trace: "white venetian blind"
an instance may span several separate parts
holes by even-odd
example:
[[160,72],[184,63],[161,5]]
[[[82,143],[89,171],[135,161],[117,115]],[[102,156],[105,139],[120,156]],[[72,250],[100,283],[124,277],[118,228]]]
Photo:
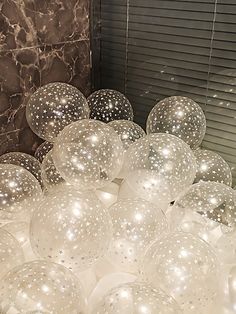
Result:
[[236,178],[236,22],[236,0],[230,0],[142,0],[101,0],[101,88],[113,88],[125,93],[132,103],[135,111],[135,121],[144,127],[148,112],[162,98],[174,95],[183,95],[191,98],[201,105],[206,114],[207,120],[207,132],[202,146],[220,153],[229,163]]

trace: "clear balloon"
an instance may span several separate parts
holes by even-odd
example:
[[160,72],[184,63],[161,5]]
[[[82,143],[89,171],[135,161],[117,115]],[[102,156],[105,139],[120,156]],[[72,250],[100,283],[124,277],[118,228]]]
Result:
[[30,243],[29,236],[29,224],[28,222],[20,221],[13,221],[4,225],[2,228],[3,229],[7,231],[12,235],[15,237],[15,238],[19,243],[23,251],[25,259],[26,262],[31,261],[36,259],[36,257],[32,250]]
[[39,182],[41,186],[42,184],[41,169],[41,165],[39,161],[31,155],[19,152],[10,152],[0,156],[0,163],[3,163],[17,165],[22,167],[29,171]]
[[41,165],[42,171],[42,177],[43,183],[46,189],[48,190],[56,186],[58,187],[59,186],[63,184],[66,184],[65,180],[63,179],[58,171],[55,166],[52,156],[53,153],[51,149],[46,155],[42,162],[42,167]]
[[192,234],[200,238],[209,244],[214,247],[219,238],[222,234],[222,232],[219,223],[205,217],[194,211],[186,210],[186,208],[182,208],[172,205],[167,209],[166,216],[168,221],[169,227],[172,232],[177,231],[181,231]]
[[229,296],[230,301],[231,309],[235,311],[236,309],[236,266],[235,266],[230,270],[228,282]]
[[214,247],[215,247],[218,257],[221,263],[224,265],[234,264],[236,261],[236,231],[228,233],[223,233],[216,243]]
[[0,278],[1,278],[10,270],[18,265],[22,264],[24,261],[24,255],[20,245],[18,241],[8,232],[6,230],[0,229],[0,266],[1,264],[0,273]]
[[172,134],[180,138],[194,149],[200,146],[205,134],[206,130],[206,119],[202,109],[197,103],[190,99],[186,97],[178,96],[173,96],[162,100],[157,104],[154,107],[149,114],[147,121],[147,126],[146,128],[147,134],[154,133],[167,133]]
[[218,299],[219,287],[219,266],[218,261],[212,248],[205,242],[199,238],[191,234],[182,232],[176,232],[169,234],[161,239],[154,242],[149,248],[145,255],[143,263],[143,268],[144,278],[154,285],[160,286],[164,291],[174,297],[181,306],[184,314],[206,314],[213,313]]
[[[140,139],[130,146],[127,152],[128,158],[125,158],[123,170],[126,175],[127,182],[144,200],[149,195],[149,200],[158,201],[164,197],[165,197],[166,202],[171,202],[185,189],[192,184],[196,173],[196,163],[194,155],[189,146],[180,139],[170,134],[152,134]],[[162,194],[166,191],[165,195]]]
[[73,273],[66,268],[60,265],[43,261],[33,261],[19,266],[10,271],[1,281],[0,294],[0,308],[3,313],[54,313],[61,314],[70,313],[76,314],[78,313],[85,314],[85,302],[78,278],[73,275]]
[[123,144],[124,149],[127,150],[132,143],[133,143],[140,138],[144,137],[146,134],[142,128],[138,125],[132,121],[124,120],[117,120],[113,121],[110,121],[108,125],[112,127],[116,132],[120,138]]
[[134,314],[152,313],[159,314],[181,314],[182,312],[180,308],[174,299],[167,295],[160,289],[156,289],[146,284],[137,282],[135,283],[128,283],[117,287],[109,291],[100,302],[97,306],[92,312],[92,314]]
[[86,120],[74,122],[65,128],[56,139],[53,150],[53,159],[56,167],[63,178],[69,183],[76,186],[81,190],[85,190],[103,187],[114,179],[120,171],[123,163],[123,156],[124,152],[122,143],[113,128],[100,121],[84,119]]
[[35,207],[42,198],[42,191],[39,183],[35,177],[31,173],[25,169],[19,166],[8,164],[0,164],[0,219],[12,220],[13,219],[22,220],[24,221],[29,219],[31,214]]
[[30,234],[32,248],[38,255],[46,259],[57,263],[62,264],[70,269],[81,271],[87,269],[106,253],[111,239],[112,229],[112,225],[109,213],[105,209],[93,192],[88,192],[80,193],[68,187],[56,193],[48,195],[37,210],[35,211],[31,221]]
[[43,160],[46,155],[53,147],[53,143],[46,141],[44,142],[39,146],[38,147],[35,152],[34,156],[41,164]]
[[162,210],[155,205],[144,200],[140,199],[135,200],[131,199],[128,199],[119,201],[109,208],[109,212],[111,216],[113,224],[113,235],[108,254],[110,261],[119,266],[120,269],[131,273],[138,273],[139,265],[143,257],[145,251],[151,243],[156,239],[162,237],[168,228],[166,218]]
[[131,105],[128,99],[121,93],[117,91],[108,89],[103,89],[96,91],[88,97],[88,104],[90,108],[91,112],[90,114],[90,118],[102,121],[106,123],[115,120],[133,120],[133,110]]
[[89,313],[93,310],[102,298],[112,289],[120,285],[129,283],[134,282],[135,282],[137,278],[135,275],[127,273],[121,272],[115,272],[104,276],[100,279],[92,292],[89,297],[88,301],[89,309]]
[[63,128],[71,123],[80,119],[85,119],[89,118],[89,113],[90,113],[87,101],[83,94],[75,87],[66,83],[56,82],[45,85],[32,94],[26,106],[26,118],[31,129],[36,134],[41,138],[50,142],[54,141],[56,137]]
[[193,185],[182,194],[176,201],[174,205],[175,211],[184,211],[188,210],[196,212],[207,218],[219,223],[223,224],[235,230],[236,224],[236,201],[233,189],[221,183],[215,182],[206,182],[202,181],[198,183]]
[[205,181],[213,181],[223,183],[229,186],[233,185],[232,184],[232,174],[229,166],[225,160],[218,154],[214,152],[207,150],[203,150],[199,149],[193,152],[196,158],[197,164],[197,171],[196,175],[195,182],[196,183],[202,180]]

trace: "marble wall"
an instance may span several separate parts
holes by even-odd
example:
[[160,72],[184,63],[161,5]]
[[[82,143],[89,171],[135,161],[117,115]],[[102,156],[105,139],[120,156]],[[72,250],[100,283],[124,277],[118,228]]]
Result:
[[10,151],[19,151],[33,153],[41,140],[31,132],[27,124],[25,116],[25,105],[30,94],[40,86],[55,81],[67,82],[76,86],[87,96],[90,90],[90,55],[89,32],[89,0],[0,0],[0,7],[0,154]]

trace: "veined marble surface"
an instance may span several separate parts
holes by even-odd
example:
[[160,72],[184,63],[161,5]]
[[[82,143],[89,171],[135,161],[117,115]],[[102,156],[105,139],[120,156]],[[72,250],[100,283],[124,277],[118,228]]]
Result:
[[56,81],[67,82],[77,87],[87,96],[90,91],[90,59],[89,30],[89,0],[1,0],[0,5],[0,154],[10,151],[20,151],[32,153],[42,141],[29,129],[25,116],[25,106],[28,98],[39,86]]

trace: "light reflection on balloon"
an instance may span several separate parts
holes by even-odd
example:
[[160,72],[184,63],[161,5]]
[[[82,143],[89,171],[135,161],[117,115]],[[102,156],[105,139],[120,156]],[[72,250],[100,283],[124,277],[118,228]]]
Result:
[[234,229],[236,225],[236,206],[234,192],[232,188],[221,183],[215,182],[206,182],[202,181],[198,183],[193,185],[182,194],[176,201],[174,205],[176,212],[179,210],[183,211],[189,210],[200,214],[205,217]]
[[117,200],[119,189],[119,185],[113,182],[110,183],[110,184],[102,188],[96,190],[95,192],[97,196],[100,200],[105,206],[105,207],[109,207],[114,204]]
[[109,213],[104,209],[102,204],[93,192],[87,192],[81,193],[69,187],[63,189],[48,195],[34,213],[31,221],[30,234],[31,244],[34,251],[41,257],[46,259],[63,265],[74,271],[82,271],[87,269],[105,254],[109,246],[112,232],[112,226]]
[[121,169],[123,162],[123,146],[118,136],[113,128],[100,121],[84,119],[73,123],[68,126],[60,133],[55,142],[52,155],[56,167],[63,178],[69,183],[76,186],[81,190],[86,190],[99,188],[104,186],[116,178]]
[[154,133],[167,133],[172,134],[180,138],[194,149],[200,146],[205,134],[206,130],[206,119],[202,109],[197,103],[190,99],[186,97],[178,96],[173,96],[162,100],[157,104],[154,107],[149,114],[147,121],[147,134]]
[[0,156],[0,164],[2,163],[11,164],[23,167],[24,168],[30,172],[39,182],[42,186],[41,167],[40,162],[35,158],[32,156],[31,155],[19,152],[11,152]]
[[86,99],[80,91],[75,87],[66,83],[57,82],[53,83],[50,83],[40,88],[32,94],[26,106],[26,118],[29,125],[33,132],[41,138],[54,143],[55,138],[64,127],[77,120],[89,118],[89,108]]
[[223,183],[229,186],[233,185],[232,184],[232,174],[229,166],[223,158],[218,154],[214,152],[208,150],[204,150],[198,149],[194,151],[194,154],[196,158],[197,164],[197,171],[196,175],[195,182],[196,183],[202,180],[205,181],[213,181]]
[[110,261],[117,265],[121,270],[133,273],[138,272],[138,268],[143,256],[144,252],[154,239],[161,238],[168,228],[166,218],[161,209],[153,204],[141,199],[133,200],[133,198],[119,201],[109,208],[109,212],[113,223],[113,235],[110,246],[108,256]]
[[153,287],[143,283],[135,282],[137,283],[131,283],[123,284],[109,291],[98,304],[92,312],[92,314],[128,314],[132,313],[139,314],[147,313],[170,314],[181,314],[182,312],[180,308],[173,298],[164,293],[162,290],[153,288]]
[[99,301],[112,289],[122,284],[131,283],[131,282],[135,282],[137,278],[135,275],[129,273],[121,272],[114,272],[109,274],[102,277],[98,282],[96,286],[90,295],[88,301],[90,311],[92,311]]
[[138,191],[139,195],[144,198],[149,193],[158,194],[158,185],[160,188],[160,198],[163,193],[163,184],[167,191],[169,188],[170,196],[167,192],[165,196],[167,203],[175,200],[179,193],[192,184],[196,173],[196,163],[194,155],[189,146],[180,139],[170,134],[151,134],[140,139],[130,146],[127,152],[127,158],[125,159],[123,168],[126,175],[125,177],[127,181],[134,190]]
[[192,313],[197,314],[199,313],[204,314],[214,313],[219,295],[219,264],[212,248],[205,242],[199,238],[191,234],[182,232],[171,233],[159,240],[155,241],[147,251],[143,263],[143,268],[144,278],[154,285],[159,285],[162,289],[175,298],[182,308],[184,314],[188,314]]
[[115,120],[133,120],[133,110],[131,105],[128,99],[121,93],[117,91],[108,89],[103,89],[96,91],[89,96],[87,100],[91,111],[90,114],[90,118],[93,119],[99,120],[106,123]]
[[23,313],[30,312],[55,313],[61,314],[70,313],[78,313],[85,314],[85,302],[82,290],[78,278],[73,275],[68,269],[60,265],[43,261],[33,261],[19,266],[10,271],[1,281],[0,294],[0,308],[5,313]]
[[41,199],[42,197],[42,191],[39,183],[35,177],[31,173],[25,169],[19,166],[8,164],[0,164],[0,219],[10,220],[14,219],[21,220],[29,220],[34,208]]
[[124,149],[127,150],[131,144],[132,144],[137,140],[140,138],[144,137],[146,134],[144,130],[138,125],[132,121],[124,120],[116,120],[115,121],[111,121],[108,125],[112,127],[118,135],[120,138],[123,144]]

